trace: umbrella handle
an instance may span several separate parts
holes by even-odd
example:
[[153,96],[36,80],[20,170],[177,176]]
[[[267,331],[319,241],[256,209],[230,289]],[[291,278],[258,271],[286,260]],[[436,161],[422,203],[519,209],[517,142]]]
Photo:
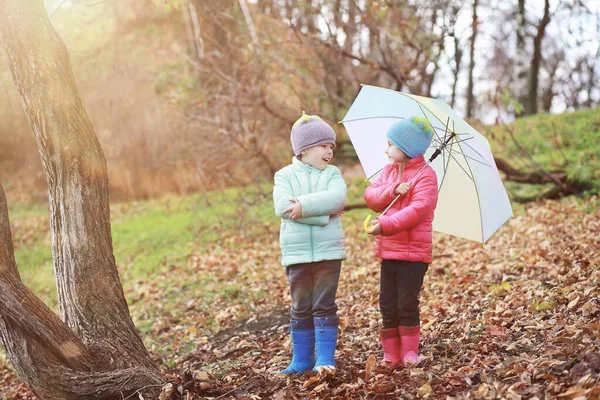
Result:
[[369,227],[372,216],[370,213],[366,218],[363,225],[364,231],[368,234]]

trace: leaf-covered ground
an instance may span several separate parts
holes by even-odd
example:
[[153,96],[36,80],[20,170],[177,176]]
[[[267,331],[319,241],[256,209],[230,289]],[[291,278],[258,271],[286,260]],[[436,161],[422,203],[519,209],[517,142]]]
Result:
[[[290,342],[287,334],[289,294],[284,272],[279,263],[278,224],[266,221],[260,234],[251,237],[228,230],[219,244],[191,247],[187,262],[164,266],[160,274],[141,280],[126,290],[132,312],[148,347],[171,381],[162,394],[171,399],[236,398],[269,399],[299,398],[338,399],[431,398],[600,399],[600,199],[580,200],[573,199],[525,206],[485,246],[445,235],[435,234],[434,260],[426,276],[421,299],[423,362],[416,367],[386,370],[376,366],[382,355],[378,341],[378,263],[373,254],[373,240],[360,232],[365,210],[351,211],[344,216],[349,258],[344,264],[338,295],[342,328],[336,354],[339,369],[334,376],[318,377],[311,373],[296,377],[280,378],[276,373],[290,361]],[[8,399],[30,398],[9,367],[0,363],[0,381],[4,381],[1,395]]]

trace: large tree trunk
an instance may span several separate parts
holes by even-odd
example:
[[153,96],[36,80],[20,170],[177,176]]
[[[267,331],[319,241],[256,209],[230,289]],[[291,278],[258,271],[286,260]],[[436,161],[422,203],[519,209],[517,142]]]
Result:
[[529,85],[528,95],[527,112],[528,115],[536,114],[538,110],[538,91],[539,71],[542,59],[542,52],[541,47],[546,28],[550,21],[549,0],[545,0],[544,14],[538,26],[536,35],[534,39],[534,47],[533,56],[531,61]]
[[[84,399],[116,397],[121,393],[152,385],[145,393],[156,394],[162,380],[160,373],[151,360],[132,322],[119,278],[113,254],[109,210],[107,168],[104,155],[79,96],[64,45],[51,25],[42,0],[0,0],[0,42],[5,54],[31,128],[36,139],[49,192],[49,205],[54,265],[60,311],[65,323],[58,318],[20,283],[10,246],[3,246],[0,260],[4,266],[0,271],[0,315],[2,319],[2,338],[11,360],[28,387],[42,399]],[[7,217],[0,217],[3,243],[10,243],[10,234]]]
[[473,0],[472,8],[472,34],[470,44],[470,54],[469,52],[470,61],[468,75],[467,100],[466,117],[469,118],[473,117],[474,103],[474,80],[475,58],[475,47],[478,25],[477,9],[478,5],[478,0]]

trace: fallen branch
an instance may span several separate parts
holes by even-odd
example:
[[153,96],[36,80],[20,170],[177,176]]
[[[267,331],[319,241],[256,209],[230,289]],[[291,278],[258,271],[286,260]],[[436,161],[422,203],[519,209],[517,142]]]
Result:
[[552,183],[558,185],[567,185],[568,180],[567,175],[564,171],[546,171],[545,173],[541,174],[537,172],[532,172],[524,173],[511,166],[507,161],[495,157],[494,159],[499,170],[505,174],[505,180],[521,183],[536,184]]
[[367,208],[367,207],[366,203],[356,203],[352,204],[348,204],[344,207],[344,211],[349,211],[354,209],[358,209]]

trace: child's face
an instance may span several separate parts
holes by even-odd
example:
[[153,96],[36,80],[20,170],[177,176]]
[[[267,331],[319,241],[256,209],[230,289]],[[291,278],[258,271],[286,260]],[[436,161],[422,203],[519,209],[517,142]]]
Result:
[[326,168],[333,156],[333,152],[334,144],[322,144],[315,146],[311,147],[302,151],[302,156],[301,161],[307,164],[315,167],[322,170]]
[[409,158],[401,149],[397,147],[389,141],[388,142],[388,146],[385,151],[386,154],[390,160],[391,163],[400,163],[408,159]]

